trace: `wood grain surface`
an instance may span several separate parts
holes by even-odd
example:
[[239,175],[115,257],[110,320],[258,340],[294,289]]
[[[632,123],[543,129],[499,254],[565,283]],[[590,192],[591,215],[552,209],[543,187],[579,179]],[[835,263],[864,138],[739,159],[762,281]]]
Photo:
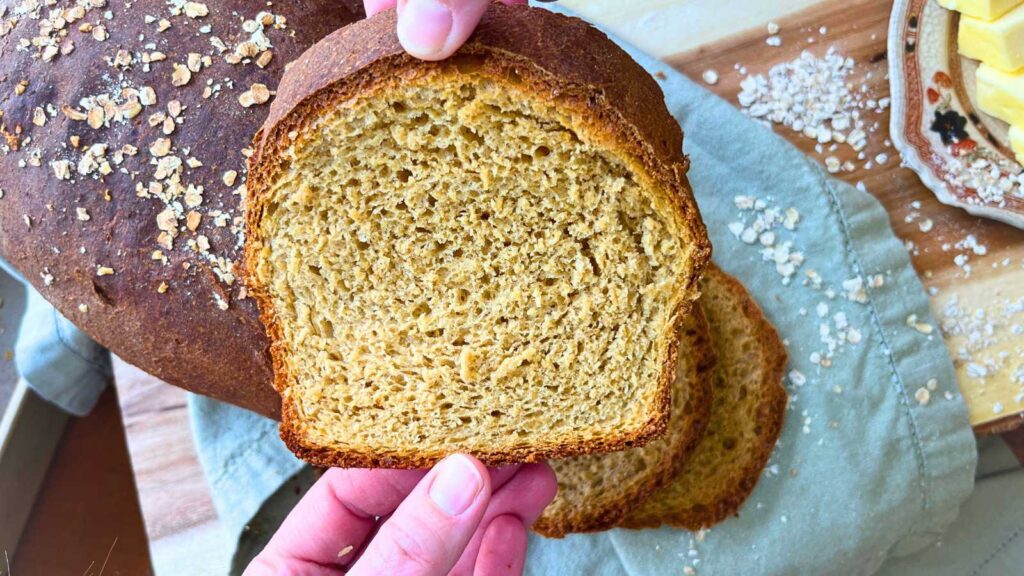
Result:
[[[86,576],[149,576],[152,571],[129,459],[124,447],[125,433],[114,390],[107,390],[89,415],[81,418],[71,417],[35,503],[20,545],[10,559],[10,567],[0,557],[0,576],[55,576],[59,575]],[[6,511],[0,510],[0,523],[7,520]]]
[[222,574],[227,572],[229,546],[211,499],[208,486],[193,444],[186,401],[187,393],[115,358],[114,375],[125,426],[127,442],[156,576],[184,574]]

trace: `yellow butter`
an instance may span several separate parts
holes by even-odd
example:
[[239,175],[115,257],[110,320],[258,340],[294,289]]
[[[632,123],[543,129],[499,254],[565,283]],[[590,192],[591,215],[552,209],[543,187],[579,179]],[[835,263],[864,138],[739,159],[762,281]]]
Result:
[[958,37],[959,53],[964,56],[981,61],[1001,69],[1010,71],[1024,67],[1024,3],[992,22],[965,16],[960,19]]
[[977,68],[976,83],[978,106],[986,113],[1001,119],[1012,125],[1024,126],[1024,70],[1016,72],[1004,72],[984,63]]
[[1011,146],[1016,156],[1017,162],[1024,166],[1024,129],[1019,125],[1015,125],[1010,128],[1009,134]]
[[959,12],[964,15],[988,21],[998,18],[1013,8],[1021,4],[1024,0],[938,0],[938,3],[945,8]]

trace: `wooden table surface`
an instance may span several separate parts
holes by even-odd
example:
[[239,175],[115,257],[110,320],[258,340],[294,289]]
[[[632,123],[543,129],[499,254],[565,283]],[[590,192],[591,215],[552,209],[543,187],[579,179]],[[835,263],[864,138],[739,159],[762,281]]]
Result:
[[[886,36],[891,3],[883,0],[781,0],[775,3],[758,0],[633,0],[629,3],[612,0],[562,0],[566,4],[663,58],[667,64],[698,80],[708,68],[719,72],[720,82],[708,87],[734,104],[742,77],[733,67],[741,63],[752,74],[766,73],[772,65],[797,57],[804,48],[819,54],[831,46],[857,61],[857,77],[869,75],[870,91],[878,97],[888,94]],[[184,392],[164,384],[130,366],[118,362],[115,372],[139,493],[155,566],[167,573],[205,574],[202,564],[221,565],[226,561],[217,549],[223,538],[191,440]],[[912,171],[899,167],[896,151],[885,144],[889,118],[887,112],[876,116],[881,129],[870,138],[869,155],[884,151],[895,158],[883,166],[839,175],[850,182],[862,182],[886,207],[897,235],[919,246],[912,259],[926,286],[935,286],[939,291],[932,301],[936,312],[955,294],[967,305],[986,303],[996,289],[1024,296],[1024,232],[999,223],[972,218],[961,210],[940,205]],[[974,408],[974,420],[985,430],[1009,429],[1020,420],[1017,416],[985,417],[983,406],[1002,393],[1013,390],[1008,380],[1002,390],[992,378],[985,387],[973,387],[969,379],[961,379],[961,388]],[[985,258],[973,257],[974,271],[969,279],[953,263],[953,253],[942,250],[942,243],[953,243],[971,233],[989,248]],[[905,218],[912,210],[934,221],[934,229],[927,236]],[[781,128],[777,131],[820,162],[810,141]],[[767,47],[765,26],[770,20],[780,24],[781,47]],[[1010,257],[1013,266],[992,268],[990,264]],[[820,26],[828,26],[827,34],[819,35]],[[1009,412],[1020,408],[1004,402]],[[809,46],[807,37],[817,37]]]
[[114,376],[125,427],[128,450],[132,463],[152,559],[157,576],[225,574],[230,560],[225,554],[228,544],[211,499],[208,487],[192,439],[186,402],[187,394],[184,390],[168,385],[144,372],[115,358],[114,363]]
[[[10,553],[10,565],[6,565],[6,558],[0,558],[0,576],[152,576],[151,561],[130,459],[125,449],[125,432],[114,391],[107,389],[88,416],[70,418],[42,485],[17,549],[5,550]],[[0,509],[0,523],[8,520],[5,510]]]

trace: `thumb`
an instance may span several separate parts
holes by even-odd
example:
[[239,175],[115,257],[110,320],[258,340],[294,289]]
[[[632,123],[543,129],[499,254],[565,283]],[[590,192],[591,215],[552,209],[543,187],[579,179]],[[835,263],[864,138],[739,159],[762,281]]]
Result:
[[397,31],[399,40],[407,52],[413,56],[425,60],[441,60],[453,54],[469,37],[487,8],[490,0],[398,0],[398,20]]
[[352,575],[393,574],[424,576],[446,576],[458,560],[475,532],[486,510],[491,494],[490,477],[485,467],[473,457],[457,454],[444,459],[423,479],[382,526],[348,574]]

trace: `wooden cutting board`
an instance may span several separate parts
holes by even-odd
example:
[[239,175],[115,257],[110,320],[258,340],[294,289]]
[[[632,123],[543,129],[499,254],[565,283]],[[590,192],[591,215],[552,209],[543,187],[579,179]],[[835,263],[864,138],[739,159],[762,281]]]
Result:
[[[699,82],[707,69],[718,72],[718,83],[704,86],[738,106],[737,98],[744,75],[735,68],[742,65],[748,74],[766,74],[772,66],[798,57],[805,49],[820,57],[830,47],[855,60],[855,85],[866,84],[869,96],[878,99],[889,96],[887,49],[887,31],[892,2],[881,0],[846,0],[757,2],[753,0],[680,0],[634,0],[630,2],[566,0],[562,3],[652,53]],[[913,244],[911,259],[925,286],[931,290],[932,311],[940,324],[951,301],[967,315],[983,310],[992,319],[1003,315],[1001,300],[1024,298],[1024,231],[992,221],[972,217],[962,210],[942,205],[910,169],[900,167],[897,151],[888,144],[889,110],[869,119],[879,122],[879,129],[869,136],[866,157],[887,153],[889,162],[865,170],[862,162],[855,162],[856,170],[835,175],[853,184],[860,182],[885,206],[897,236]],[[1006,367],[983,378],[968,369],[968,362],[956,360],[959,385],[970,408],[971,421],[977,431],[987,433],[1010,430],[1024,423],[1024,337],[1011,333],[1010,324],[1024,325],[1024,312],[1003,319],[1004,326],[976,357],[1007,355]],[[815,142],[780,125],[775,130],[820,163],[831,153],[815,153]],[[955,246],[971,234],[988,252],[983,256]],[[780,47],[766,45],[768,22],[779,25]],[[965,343],[963,337],[949,337],[946,342],[955,360]],[[965,254],[971,273],[954,262],[958,254]],[[929,232],[922,232],[921,224],[928,219],[934,224]]]

